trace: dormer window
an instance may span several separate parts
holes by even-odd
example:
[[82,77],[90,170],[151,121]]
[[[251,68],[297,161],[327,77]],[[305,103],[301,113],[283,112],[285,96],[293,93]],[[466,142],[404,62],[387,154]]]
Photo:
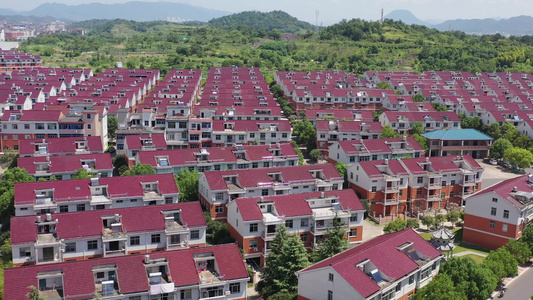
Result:
[[54,270],[50,271],[46,271],[37,273],[39,295],[45,299],[63,299],[63,275],[62,270]]
[[156,157],[157,166],[164,167],[169,166],[169,163],[168,156],[160,156]]
[[92,271],[93,273],[95,285],[95,292],[99,294],[104,297],[109,296],[119,295],[120,294],[117,275],[117,269],[115,264],[111,264],[109,265],[95,266]]

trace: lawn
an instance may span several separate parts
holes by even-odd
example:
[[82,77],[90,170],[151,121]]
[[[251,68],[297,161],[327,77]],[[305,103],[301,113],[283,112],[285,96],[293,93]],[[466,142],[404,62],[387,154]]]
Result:
[[[462,228],[458,227],[459,228],[454,228],[453,231],[456,235],[455,236],[454,241],[457,246],[454,250],[453,253],[458,253],[466,251],[470,251],[482,254],[488,255],[488,250],[482,247],[470,244],[463,243],[462,240]],[[429,241],[431,238],[431,233],[429,232],[419,232],[420,236]],[[473,255],[476,256],[478,255]]]
[[483,263],[483,262],[485,258],[485,257],[473,254],[468,254],[461,257],[468,257],[472,259],[477,263],[479,264]]

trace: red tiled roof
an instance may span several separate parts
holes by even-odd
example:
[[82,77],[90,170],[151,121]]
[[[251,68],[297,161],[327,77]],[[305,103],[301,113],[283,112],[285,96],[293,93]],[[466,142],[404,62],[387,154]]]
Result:
[[[102,216],[120,214],[124,232],[133,233],[156,231],[163,231],[165,228],[165,220],[160,211],[182,209],[182,221],[190,228],[201,227],[207,226],[201,207],[199,202],[189,202],[185,203],[145,206],[115,209],[97,210],[67,213],[52,214],[52,219],[57,219],[58,223],[56,229],[58,239],[78,239],[83,238],[98,237],[102,235],[103,229]],[[36,216],[25,216],[13,217],[11,221],[12,244],[19,244],[32,243],[37,240],[37,227],[35,224]],[[42,221],[46,217],[42,215]]]
[[[93,267],[112,264],[117,266],[117,279],[121,294],[126,294],[144,291],[148,291],[150,287],[144,262],[144,254],[132,255],[62,263],[40,265],[5,269],[5,285],[10,287],[4,291],[4,299],[25,299],[30,285],[38,286],[37,275],[41,272],[59,270],[63,273],[64,294],[69,299],[85,299],[93,297],[95,290]],[[150,259],[167,258],[172,279],[177,287],[198,284],[200,280],[195,266],[194,255],[204,253],[212,253],[215,257],[221,276],[224,276],[224,280],[234,280],[247,278],[248,274],[245,267],[239,250],[236,244],[221,245],[188,249],[150,253]]]
[[19,167],[27,170],[28,174],[36,174],[35,162],[45,162],[49,159],[49,173],[75,172],[79,169],[83,167],[82,160],[95,160],[95,170],[112,170],[113,168],[111,157],[110,153],[96,153],[92,154],[66,155],[57,156],[25,157],[19,157],[17,161]]
[[127,135],[125,140],[125,144],[126,144],[128,149],[131,150],[138,150],[142,149],[143,145],[142,144],[142,139],[151,139],[153,146],[157,149],[166,149],[167,145],[164,134],[152,134],[148,135]]
[[86,141],[87,145],[88,151],[95,152],[103,152],[103,148],[100,136],[90,136],[88,137],[55,138],[41,139],[34,139],[20,140],[20,144],[19,151],[21,155],[33,155],[36,151],[35,147],[35,143],[41,143],[46,142],[47,149],[47,153],[52,154],[76,153],[76,141]]
[[342,180],[338,172],[333,164],[323,164],[319,165],[309,165],[285,167],[280,167],[257,169],[234,170],[218,171],[205,172],[204,174],[211,190],[223,190],[227,189],[227,185],[223,177],[223,176],[236,175],[242,188],[251,187],[256,187],[261,184],[265,186],[271,185],[272,181],[268,175],[270,173],[280,172],[285,183],[306,182],[314,182],[315,179],[310,172],[312,170],[322,170],[327,181],[328,180]]
[[398,279],[405,276],[419,267],[417,263],[397,248],[402,245],[408,242],[412,242],[415,249],[430,259],[436,258],[442,254],[412,229],[406,229],[401,231],[380,236],[375,238],[356,247],[343,252],[298,272],[304,272],[329,267],[333,268],[361,295],[366,298],[380,290],[380,286],[373,280],[355,265],[367,259],[388,277]]
[[[89,189],[90,183],[90,179],[77,179],[75,180],[49,181],[40,182],[20,183],[15,183],[15,205],[25,205],[34,203],[36,198],[35,190],[54,189],[54,202],[64,202],[82,200],[91,198],[91,193]],[[108,194],[110,198],[129,197],[139,197],[143,196],[142,182],[158,182],[158,186],[159,192],[163,195],[179,194],[173,174],[154,174],[152,175],[144,175],[120,177],[113,177],[99,178],[99,185],[107,185]]]
[[[244,198],[238,198],[235,200],[244,221],[262,220],[263,216],[257,204],[263,200],[264,202],[273,201],[278,214],[288,217],[312,215],[312,211],[306,199],[321,197],[321,192],[314,192],[310,193],[306,193],[264,197]],[[348,189],[346,190],[341,190],[325,191],[324,194],[326,197],[331,196],[338,196],[342,209],[354,211],[359,210],[365,210],[359,199],[353,190]]]
[[[529,174],[505,180],[499,183],[488,187],[470,197],[477,197],[489,193],[493,192],[505,199],[511,204],[519,209],[523,209],[524,204],[514,198],[511,194],[516,187],[517,191],[533,193],[533,188],[530,181],[529,182],[530,176]],[[491,200],[488,197],[487,200]],[[468,205],[468,198],[467,203]]]

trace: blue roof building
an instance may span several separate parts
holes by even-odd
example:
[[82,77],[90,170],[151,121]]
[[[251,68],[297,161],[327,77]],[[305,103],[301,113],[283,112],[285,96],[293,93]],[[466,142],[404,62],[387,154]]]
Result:
[[460,155],[470,154],[475,159],[487,158],[493,138],[474,129],[450,129],[424,133],[421,135],[428,139],[429,153],[429,157],[437,156]]

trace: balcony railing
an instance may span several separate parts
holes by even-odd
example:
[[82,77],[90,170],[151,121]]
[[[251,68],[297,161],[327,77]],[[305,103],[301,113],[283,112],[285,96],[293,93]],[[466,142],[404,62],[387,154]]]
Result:
[[266,240],[270,240],[274,238],[276,234],[276,231],[272,232],[263,231],[261,236]]
[[399,187],[397,186],[389,186],[382,188],[382,191],[386,193],[390,193],[399,192]]
[[60,243],[60,240],[56,238],[54,233],[48,233],[46,234],[38,234],[37,240],[36,243],[38,245],[42,245],[51,244]]
[[431,189],[437,189],[442,188],[442,186],[440,182],[436,182],[430,183],[432,182],[427,182],[426,184],[426,188]]

